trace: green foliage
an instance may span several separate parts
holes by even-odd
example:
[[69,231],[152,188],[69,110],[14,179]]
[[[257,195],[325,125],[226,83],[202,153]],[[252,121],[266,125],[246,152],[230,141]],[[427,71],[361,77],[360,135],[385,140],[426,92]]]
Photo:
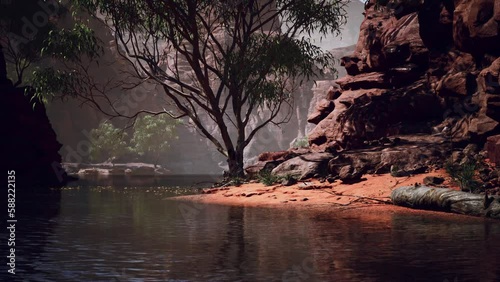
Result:
[[[96,17],[105,19],[116,39],[116,49],[133,70],[128,69],[125,73],[133,73],[138,80],[159,84],[167,99],[175,105],[181,115],[189,117],[202,134],[215,145],[216,149],[232,163],[229,174],[242,177],[244,160],[240,157],[258,131],[270,124],[278,125],[289,121],[292,104],[292,89],[307,79],[313,78],[325,71],[333,72],[334,59],[331,54],[314,45],[309,38],[314,31],[324,36],[331,33],[340,34],[341,26],[346,23],[345,9],[346,1],[331,0],[323,1],[309,0],[223,1],[219,0],[151,1],[136,0],[120,1],[96,0],[74,0],[72,4]],[[264,113],[257,124],[249,122],[257,112]],[[217,130],[208,127],[206,119],[216,122]],[[92,89],[80,87],[76,92]],[[78,83],[81,79],[77,74],[74,78]],[[95,99],[90,93],[84,98]],[[62,56],[70,57],[71,53]],[[185,76],[184,71],[191,73]]]
[[146,115],[146,116],[139,117],[134,126],[134,135],[131,141],[133,147],[133,151],[137,153],[138,155],[148,157],[152,160],[155,165],[157,164],[159,156],[163,153],[170,147],[170,143],[173,138],[177,138],[175,131],[175,129],[178,123],[169,117],[165,116],[154,116]]
[[50,99],[54,98],[56,93],[60,93],[62,92],[71,95],[75,92],[75,87],[77,87],[78,74],[74,72],[67,72],[55,69],[50,67],[44,68],[37,67],[33,71],[30,77],[32,87],[33,87],[35,95],[33,97],[38,99],[44,103],[47,103]]
[[[334,73],[334,59],[330,53],[324,53],[321,48],[314,45],[310,42],[309,38],[304,37],[300,38],[291,38],[281,35],[272,36],[260,34],[254,34],[248,38],[248,46],[246,50],[234,51],[224,64],[229,67],[230,79],[237,83],[246,82],[244,85],[244,92],[248,94],[250,98],[249,102],[261,105],[272,105],[290,98],[290,89],[285,89],[289,78],[295,78],[295,81],[301,84],[304,78],[308,80],[324,70],[327,69]],[[266,72],[265,78],[261,75]]]
[[265,185],[266,186],[270,186],[276,183],[280,180],[280,178],[272,174],[271,171],[267,170],[263,170],[259,172],[258,177],[259,182]]
[[104,122],[100,124],[98,128],[91,130],[90,134],[92,143],[90,150],[90,157],[91,161],[98,162],[119,158],[128,155],[136,155],[144,161],[152,162],[156,166],[159,156],[169,148],[171,140],[175,137],[175,129],[177,122],[168,117],[162,116],[142,116],[136,121],[132,138],[128,141],[128,135],[121,129],[115,127],[109,122]]
[[77,92],[84,90],[83,85],[84,80],[81,74],[76,75],[85,68],[75,66],[76,62],[82,64],[82,60],[91,61],[97,58],[102,53],[102,49],[91,28],[87,27],[87,22],[81,21],[78,15],[68,13],[69,8],[59,1],[40,1],[16,0],[4,5],[0,3],[0,38],[5,39],[1,42],[9,71],[9,78],[14,80],[16,86],[21,85],[32,85],[37,99],[45,103],[56,94],[73,95]]
[[[217,40],[212,35],[217,26],[233,37],[226,40],[229,47],[219,50],[221,42],[216,42],[212,47],[204,45],[202,57],[216,55],[215,63],[210,65],[209,70],[214,72],[227,88],[246,92],[248,96],[245,101],[262,105],[266,102],[282,102],[283,98],[289,98],[289,91],[282,91],[288,77],[297,78],[301,76],[309,78],[326,68],[333,70],[333,58],[330,53],[322,51],[321,48],[311,43],[308,36],[298,37],[299,34],[310,34],[314,31],[324,34],[333,33],[340,34],[340,28],[346,21],[344,3],[340,1],[316,1],[312,0],[298,1],[286,0],[276,1],[276,13],[265,12],[271,5],[271,1],[239,1],[235,3],[217,0],[199,1],[194,0],[182,1],[139,1],[75,0],[73,5],[80,7],[93,14],[102,14],[106,16],[116,33],[123,42],[137,45],[131,55],[137,63],[149,67],[156,65],[164,58],[154,56],[160,42],[164,41],[171,44],[175,50],[181,50],[186,42],[192,43],[199,40]],[[264,22],[264,17],[270,17],[269,24],[276,18],[286,24],[282,32],[264,33],[258,22]],[[204,15],[212,15],[221,23],[214,25],[206,22]],[[245,23],[245,18],[257,27],[248,29],[250,23]],[[244,32],[234,33],[238,28],[245,28]],[[142,34],[138,40],[133,34]]]
[[63,93],[63,95],[76,97],[82,93],[91,92],[96,87],[92,80],[85,73],[89,63],[99,58],[103,52],[100,41],[95,37],[94,32],[89,27],[82,23],[75,23],[72,28],[56,30],[51,30],[47,36],[40,51],[40,55],[45,58],[50,58],[49,62],[58,62],[62,67],[56,68],[49,63],[49,68],[41,64],[34,67],[28,82],[34,88],[35,97],[46,103],[57,95]]
[[452,178],[459,186],[462,191],[477,192],[480,186],[478,181],[475,178],[475,176],[477,165],[475,162],[471,161],[466,162],[462,164],[455,164],[450,161],[445,164],[445,168],[447,172]]
[[101,42],[96,38],[93,30],[83,23],[75,23],[72,28],[68,29],[53,30],[49,31],[48,36],[44,41],[44,45],[41,50],[41,55],[75,62],[76,61],[80,61],[84,58],[89,59],[96,59],[102,54],[103,50],[100,44]]
[[292,147],[305,148],[309,147],[309,141],[307,136],[299,139],[296,139]]
[[102,122],[99,127],[90,131],[91,140],[90,155],[90,160],[94,162],[101,162],[116,158],[122,157],[129,152],[129,149],[126,142],[127,134],[114,126],[109,122]]

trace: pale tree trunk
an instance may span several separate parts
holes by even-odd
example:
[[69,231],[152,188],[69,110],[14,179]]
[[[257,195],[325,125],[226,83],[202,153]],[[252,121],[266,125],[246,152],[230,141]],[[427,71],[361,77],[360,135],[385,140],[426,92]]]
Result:
[[398,188],[392,191],[391,198],[394,204],[419,209],[423,209],[450,212],[475,216],[482,216],[500,219],[500,198],[486,195],[473,194],[454,190],[447,188],[440,188],[425,186],[408,186]]

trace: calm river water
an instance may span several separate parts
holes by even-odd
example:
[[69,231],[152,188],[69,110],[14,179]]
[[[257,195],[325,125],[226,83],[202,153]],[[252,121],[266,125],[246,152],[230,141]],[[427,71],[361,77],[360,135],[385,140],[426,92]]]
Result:
[[449,219],[433,216],[420,216],[403,214],[380,215],[381,220],[336,215],[286,210],[202,205],[167,200],[171,196],[196,193],[197,189],[187,188],[203,179],[194,177],[185,177],[145,184],[120,181],[105,183],[77,182],[50,196],[42,194],[24,198],[18,218],[15,280],[3,271],[1,281],[412,281],[500,281],[500,222],[475,218]]

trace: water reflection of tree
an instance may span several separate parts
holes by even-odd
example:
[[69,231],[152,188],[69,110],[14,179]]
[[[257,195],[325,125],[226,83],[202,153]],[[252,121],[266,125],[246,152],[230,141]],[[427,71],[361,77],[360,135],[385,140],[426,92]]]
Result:
[[246,257],[245,250],[245,232],[244,209],[240,207],[230,207],[228,210],[226,233],[226,237],[220,246],[216,256],[216,266],[224,266],[231,269],[236,269],[239,275],[244,275],[244,269],[243,269]]

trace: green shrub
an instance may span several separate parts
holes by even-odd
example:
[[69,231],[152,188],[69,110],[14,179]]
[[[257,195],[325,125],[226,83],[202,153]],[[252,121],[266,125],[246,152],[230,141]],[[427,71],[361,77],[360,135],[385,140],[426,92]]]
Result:
[[91,145],[89,149],[90,156],[89,154],[90,161],[95,162],[111,161],[115,159],[123,156],[129,152],[127,141],[127,135],[122,129],[116,128],[110,121],[105,121],[100,124],[98,128],[93,129],[90,131],[91,141]]
[[147,115],[137,119],[134,125],[132,138],[128,138],[127,134],[123,129],[117,128],[109,121],[102,122],[98,128],[90,130],[91,142],[89,159],[94,162],[110,161],[128,156],[137,156],[141,161],[153,163],[156,166],[161,155],[168,150],[172,140],[177,138],[175,130],[178,122],[166,116],[155,116]]
[[258,178],[259,182],[265,185],[266,186],[270,186],[278,182],[279,181],[279,177],[276,176],[271,173],[272,172],[268,170],[264,170],[260,172],[259,173]]
[[475,175],[477,164],[471,160],[460,165],[449,162],[445,163],[445,168],[447,172],[452,178],[455,183],[459,186],[462,191],[477,192],[481,184],[475,179]]
[[292,147],[305,148],[309,147],[309,143],[307,135],[306,137],[300,138],[295,140]]
[[155,116],[147,115],[137,119],[136,123],[134,125],[134,134],[131,142],[133,151],[139,155],[142,158],[152,162],[156,166],[158,163],[160,156],[169,149],[171,141],[177,138],[176,131],[177,121],[174,120],[167,116]]

